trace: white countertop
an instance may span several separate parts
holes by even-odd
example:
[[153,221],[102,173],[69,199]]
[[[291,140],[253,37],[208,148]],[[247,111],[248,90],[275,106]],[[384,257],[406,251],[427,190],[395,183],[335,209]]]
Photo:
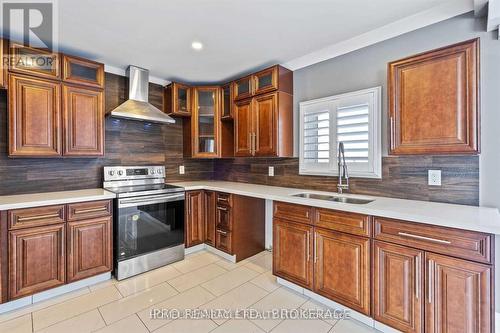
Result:
[[398,219],[415,222],[482,232],[500,235],[500,212],[495,208],[479,207],[431,202],[358,195],[346,195],[356,198],[365,198],[375,200],[367,204],[350,204],[296,197],[290,195],[305,192],[336,194],[335,193],[293,188],[280,187],[221,181],[195,181],[193,182],[177,182],[172,184],[182,186],[187,190],[204,189],[232,193],[247,196],[319,207],[383,217]]
[[71,203],[80,202],[99,200],[111,199],[115,198],[115,194],[100,188],[96,189],[89,189],[69,191],[51,192],[27,194],[0,196],[0,211],[12,209],[24,208]]

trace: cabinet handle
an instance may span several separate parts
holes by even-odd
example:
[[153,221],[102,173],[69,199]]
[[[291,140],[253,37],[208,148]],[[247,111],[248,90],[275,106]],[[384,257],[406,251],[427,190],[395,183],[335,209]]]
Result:
[[40,219],[55,218],[60,217],[59,213],[54,213],[56,214],[50,214],[34,216],[24,217],[19,217],[17,220],[17,222],[29,221],[40,220]]
[[398,235],[406,237],[413,238],[421,240],[424,240],[437,243],[444,244],[451,244],[451,242],[449,241],[438,239],[422,236],[412,234],[403,232],[398,232]]
[[75,209],[74,214],[79,214],[90,213],[94,212],[107,211],[107,207],[100,207],[98,208],[92,208],[88,209],[76,210]]
[[418,254],[415,258],[415,289],[416,299],[419,299],[420,295],[420,257]]
[[254,156],[255,154],[255,134],[253,133],[251,133],[251,155]]
[[391,115],[390,120],[390,143],[391,149],[394,149],[395,145],[394,138],[395,140],[395,126],[394,119]]
[[217,230],[217,232],[225,236],[227,235],[227,232],[221,230]]
[[310,262],[310,234],[311,233],[307,232],[307,239],[306,243],[307,249],[307,262]]
[[433,295],[434,291],[433,274],[434,269],[433,260],[428,260],[428,282],[427,280],[428,288],[428,303],[431,304],[432,304]]
[[217,206],[217,209],[223,211],[227,211],[227,208],[223,207]]
[[317,261],[317,239],[315,236],[314,241],[314,263],[318,262]]

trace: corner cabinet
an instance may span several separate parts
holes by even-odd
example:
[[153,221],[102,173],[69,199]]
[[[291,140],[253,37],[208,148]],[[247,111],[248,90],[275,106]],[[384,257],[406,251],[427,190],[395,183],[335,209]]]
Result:
[[189,86],[174,82],[164,87],[164,112],[171,116],[177,116],[190,117],[192,113],[192,88]]
[[475,39],[388,63],[388,84],[390,123],[390,153],[395,155],[412,154],[478,154],[480,149],[479,141],[480,137],[479,128],[479,73],[479,39]]

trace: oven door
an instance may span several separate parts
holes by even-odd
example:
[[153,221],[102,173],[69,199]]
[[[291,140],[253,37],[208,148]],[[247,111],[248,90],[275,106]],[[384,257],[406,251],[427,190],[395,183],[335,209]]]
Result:
[[116,235],[116,257],[117,261],[121,261],[152,252],[174,246],[180,245],[184,243],[184,203],[185,197],[184,193],[174,193],[172,194],[166,194],[129,198],[118,199],[118,217],[115,231]]

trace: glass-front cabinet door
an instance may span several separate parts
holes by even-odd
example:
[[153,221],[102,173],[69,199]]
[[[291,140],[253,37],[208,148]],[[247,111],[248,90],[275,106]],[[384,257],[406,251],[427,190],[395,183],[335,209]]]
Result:
[[252,76],[248,76],[235,81],[234,86],[234,99],[238,100],[242,99],[253,96],[252,95]]
[[233,100],[232,85],[233,84],[229,83],[221,87],[221,119],[224,120],[232,120],[233,118],[233,114],[232,110]]
[[264,70],[254,74],[254,94],[259,94],[272,91],[278,89],[278,67],[274,65],[274,67]]
[[192,122],[194,126],[192,127],[193,133],[193,157],[203,157],[210,158],[219,156],[219,142],[218,138],[219,134],[219,95],[220,91],[218,87],[198,87],[194,89],[195,105]]
[[104,88],[104,65],[96,62],[85,59],[72,56],[64,55],[63,58],[63,80],[70,83],[81,84],[100,88]]

